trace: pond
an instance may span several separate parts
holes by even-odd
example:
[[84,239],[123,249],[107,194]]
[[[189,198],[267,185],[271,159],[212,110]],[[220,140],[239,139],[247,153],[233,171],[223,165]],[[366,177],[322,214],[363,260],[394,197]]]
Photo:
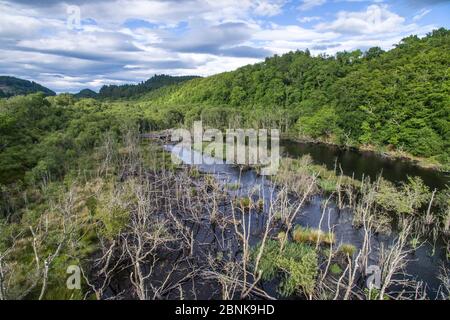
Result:
[[314,163],[324,165],[330,170],[340,167],[345,175],[352,176],[357,179],[369,176],[373,182],[381,173],[383,178],[394,183],[398,183],[406,181],[408,176],[412,177],[416,176],[420,177],[431,190],[435,189],[440,190],[444,189],[446,185],[450,185],[450,176],[438,171],[417,166],[413,162],[400,159],[392,159],[378,154],[374,152],[349,149],[344,149],[337,146],[325,144],[296,142],[291,140],[282,140],[280,143],[280,149],[283,154],[290,157],[297,158],[307,154],[310,155]]
[[[369,174],[373,179],[381,172],[386,179],[395,182],[405,181],[408,175],[419,175],[432,188],[444,187],[447,181],[445,176],[439,173],[415,167],[404,162],[390,160],[382,158],[373,153],[361,153],[353,151],[343,151],[333,147],[314,144],[305,144],[283,141],[284,150],[291,156],[298,157],[309,153],[316,163],[324,164],[332,170],[336,160],[343,161],[342,168],[345,174],[352,175],[352,171],[357,178]],[[196,164],[199,171],[213,175],[221,184],[238,183],[239,189],[232,191],[236,196],[245,196],[251,189],[260,188],[264,198],[269,200],[273,195],[273,190],[277,188],[265,177],[259,176],[252,170],[242,171],[236,167],[224,163],[216,158],[216,164],[209,164],[212,158],[197,151],[177,146],[167,145],[166,149],[177,155],[183,163],[191,165],[194,157],[203,158],[202,164]],[[343,243],[351,243],[359,249],[363,242],[363,230],[353,227],[352,222],[353,212],[349,209],[340,210],[334,203],[329,203],[326,212],[322,206],[326,199],[321,195],[316,195],[311,200],[301,211],[293,222],[306,227],[319,228],[328,232],[332,225],[336,238],[336,245]],[[426,289],[430,299],[435,297],[441,283],[438,277],[442,267],[448,268],[445,246],[440,242],[435,244],[434,248],[428,241],[408,256],[409,262],[405,270],[407,278],[422,281],[428,285]],[[386,248],[390,246],[395,239],[395,235],[373,234],[371,240],[371,253],[369,257],[370,263],[376,264],[382,247]],[[254,236],[251,242],[255,244],[260,240],[258,236],[263,232],[264,220],[264,215],[259,215],[256,221],[252,222],[251,232]],[[276,296],[275,287],[271,283],[263,288],[270,294]],[[351,168],[351,163],[355,163],[355,168]],[[437,177],[438,181],[434,181],[432,177]],[[322,220],[322,212],[326,213]]]

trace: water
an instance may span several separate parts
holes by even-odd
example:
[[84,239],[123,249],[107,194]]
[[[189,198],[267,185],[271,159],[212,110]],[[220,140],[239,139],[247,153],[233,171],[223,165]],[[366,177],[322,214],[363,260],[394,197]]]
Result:
[[[343,151],[333,147],[314,144],[302,144],[284,141],[283,145],[289,155],[298,157],[310,153],[315,162],[324,164],[331,169],[334,168],[336,158],[342,162],[342,168],[345,174],[355,173],[355,177],[361,177],[366,170],[365,176],[370,175],[377,176],[381,170],[385,178],[394,182],[405,181],[407,176],[418,175],[432,188],[443,187],[447,181],[444,176],[436,172],[419,168],[399,161],[384,159],[372,153],[361,153],[353,151]],[[224,163],[218,159],[214,159],[197,151],[183,148],[178,146],[165,146],[168,150],[177,154],[185,164],[192,164],[195,157],[203,160],[201,164],[196,165],[201,172],[212,174],[221,184],[232,183],[239,183],[240,189],[230,192],[244,196],[251,190],[260,189],[260,196],[270,200],[276,187],[269,181],[252,171],[242,171],[235,167]],[[336,245],[343,243],[351,243],[359,249],[363,242],[363,235],[362,230],[352,226],[352,213],[350,209],[339,210],[333,203],[329,203],[324,217],[321,222],[323,209],[321,206],[325,200],[323,196],[317,195],[304,207],[293,223],[315,228],[320,228],[325,231],[332,229],[336,236]],[[405,271],[410,278],[427,283],[427,292],[430,298],[434,298],[440,286],[439,274],[441,266],[448,267],[444,245],[438,243],[434,252],[430,243],[426,243],[407,257],[410,261]],[[373,234],[371,240],[371,253],[369,257],[370,263],[376,264],[378,260],[381,246],[389,247],[394,240],[394,235]],[[252,215],[251,244],[256,244],[260,239],[264,226],[265,218],[263,213],[262,215]],[[264,284],[264,288],[269,294],[276,295],[274,283]],[[350,163],[355,163],[355,168],[350,167]],[[438,182],[434,181],[432,177],[438,177]]]
[[396,183],[407,181],[407,177],[419,176],[431,190],[435,189],[440,190],[444,189],[446,185],[450,185],[450,176],[438,171],[430,169],[422,168],[409,161],[398,159],[391,159],[369,151],[362,151],[343,149],[332,145],[296,142],[291,140],[282,140],[280,144],[282,153],[290,157],[297,158],[307,154],[311,155],[313,162],[317,164],[325,165],[329,170],[333,170],[336,166],[339,171],[339,164],[344,174],[348,176],[353,176],[358,179],[369,176],[372,180],[376,179],[380,174],[387,180]]

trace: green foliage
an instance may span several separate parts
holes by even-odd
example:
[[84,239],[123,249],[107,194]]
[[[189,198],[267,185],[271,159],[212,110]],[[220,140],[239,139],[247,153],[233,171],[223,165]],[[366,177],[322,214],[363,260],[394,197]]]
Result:
[[112,239],[120,233],[126,226],[129,220],[130,214],[128,208],[121,203],[111,198],[107,198],[98,205],[96,213],[95,218],[102,222],[101,235],[108,239]]
[[[98,96],[99,98],[118,99],[137,97],[143,94],[156,89],[166,86],[173,85],[186,81],[197,78],[199,77],[194,76],[178,76],[178,77],[166,75],[156,75],[151,78],[145,81],[135,85],[130,84],[120,85],[107,85],[102,87],[99,92]],[[81,92],[77,95],[86,95],[87,92]],[[92,97],[92,92],[88,93]]]
[[83,89],[78,93],[73,96],[76,98],[80,98],[78,99],[85,98],[97,98],[98,94],[92,90],[88,89]]
[[330,267],[330,269],[331,273],[335,275],[339,275],[342,274],[342,269],[337,263],[333,263]]
[[[264,251],[259,266],[262,273],[263,280],[272,280],[277,274],[281,274],[282,280],[278,289],[281,295],[286,296],[291,296],[295,294],[301,294],[308,295],[312,293],[315,286],[315,282],[318,270],[318,260],[316,251],[307,245],[290,242],[286,243],[283,251],[280,251],[280,243],[275,240],[270,240],[265,243]],[[259,246],[257,246],[252,253],[254,259],[258,253]]]
[[391,183],[383,179],[380,180],[375,198],[377,204],[386,211],[395,212],[399,214],[413,214],[430,199],[431,193],[429,189],[418,176],[413,178],[408,177],[408,183],[402,183],[399,189]]
[[242,197],[236,200],[237,205],[241,208],[242,211],[246,211],[250,210],[253,204],[253,202],[251,198],[249,197]]
[[337,130],[336,126],[337,116],[335,111],[332,108],[324,107],[310,115],[306,115],[299,118],[296,125],[298,130],[300,134],[315,138],[320,137],[328,137]]
[[0,183],[7,184],[13,182],[24,181],[29,184],[39,182],[43,178],[58,179],[62,177],[80,156],[88,153],[97,146],[107,131],[118,133],[129,123],[138,123],[130,112],[127,119],[119,113],[92,99],[81,100],[77,102],[72,95],[65,94],[47,98],[41,93],[24,96],[18,96],[0,101]]
[[47,96],[54,96],[56,93],[49,89],[44,87],[39,84],[32,81],[29,81],[13,77],[5,76],[0,76],[0,98],[14,96],[19,95],[23,95],[40,92]]
[[321,55],[313,58],[308,52],[298,51],[268,58],[264,62],[202,79],[195,79],[176,86],[162,88],[146,95],[143,99],[153,105],[163,106],[184,105],[187,125],[200,118],[214,127],[275,127],[292,134],[348,145],[360,144],[387,147],[421,157],[432,157],[444,164],[450,165],[450,80],[448,75],[450,56],[450,31],[442,28],[421,39],[413,36],[404,39],[393,49],[386,52],[377,47],[369,49],[364,53],[358,50],[351,52],[341,52],[333,56]]
[[[367,288],[365,288],[364,291],[367,300],[380,300],[380,290],[375,288],[370,289],[370,290]],[[389,297],[386,295],[384,295],[382,300],[389,300]]]

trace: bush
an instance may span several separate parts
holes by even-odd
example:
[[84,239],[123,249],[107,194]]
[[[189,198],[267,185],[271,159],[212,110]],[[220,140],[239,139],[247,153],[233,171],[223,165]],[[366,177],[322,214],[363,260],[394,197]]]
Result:
[[331,273],[335,275],[340,275],[342,272],[343,271],[341,267],[336,263],[335,263],[331,265],[330,268]]
[[[281,295],[286,297],[295,294],[301,294],[308,295],[312,293],[315,286],[315,282],[318,270],[318,259],[316,251],[311,247],[305,244],[289,242],[285,245],[284,250],[280,252],[280,243],[275,240],[270,240],[265,243],[264,251],[259,266],[263,280],[272,280],[277,274],[281,274],[281,281],[277,289]],[[259,251],[259,245],[251,252],[254,260]]]
[[377,204],[387,211],[394,212],[400,214],[410,214],[414,213],[423,205],[427,202],[431,195],[429,189],[418,176],[413,178],[408,177],[408,182],[402,184],[401,188],[396,188],[393,184],[382,179],[380,181],[375,200]]

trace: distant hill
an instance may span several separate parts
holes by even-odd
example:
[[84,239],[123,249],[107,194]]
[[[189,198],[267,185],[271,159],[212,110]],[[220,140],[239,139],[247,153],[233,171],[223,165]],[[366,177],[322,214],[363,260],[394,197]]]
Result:
[[98,94],[94,91],[90,89],[84,89],[79,92],[80,93],[74,94],[75,99],[76,98],[97,98]]
[[9,97],[17,95],[23,95],[32,93],[41,92],[48,96],[53,96],[57,94],[53,91],[35,82],[17,78],[8,76],[0,76],[0,97]]
[[101,98],[112,98],[110,99],[129,98],[136,97],[144,94],[156,89],[162,88],[163,87],[180,83],[200,77],[196,76],[178,76],[160,75],[156,75],[151,78],[145,81],[138,84],[112,85],[106,85],[101,88],[98,96]]

